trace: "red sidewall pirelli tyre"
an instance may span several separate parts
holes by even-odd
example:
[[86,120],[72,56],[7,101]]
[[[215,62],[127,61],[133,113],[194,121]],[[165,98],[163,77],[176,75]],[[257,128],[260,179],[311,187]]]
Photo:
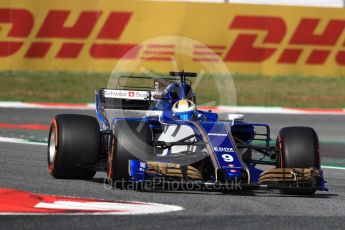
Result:
[[[314,129],[309,127],[287,127],[282,129],[281,129],[277,138],[277,147],[279,150],[279,155],[277,159],[277,168],[315,168],[320,169],[320,161],[319,144],[318,137]],[[286,194],[301,195],[310,195],[315,193],[315,190],[309,190],[300,192],[296,191],[280,191]]]
[[135,160],[139,159],[145,161],[149,160],[149,158],[152,158],[154,151],[153,144],[153,133],[148,123],[132,120],[119,120],[114,123],[113,128],[112,127],[114,136],[112,144],[112,149],[108,156],[108,166],[107,170],[108,182],[114,185],[118,181],[126,181],[130,178],[129,171],[129,160]]
[[100,130],[98,122],[94,117],[74,114],[64,114],[60,115],[57,115],[53,120],[50,127],[48,143],[48,168],[51,175],[56,178],[65,179],[90,179],[94,176],[96,172],[87,168],[87,166],[92,166],[97,163],[98,155],[100,151]]

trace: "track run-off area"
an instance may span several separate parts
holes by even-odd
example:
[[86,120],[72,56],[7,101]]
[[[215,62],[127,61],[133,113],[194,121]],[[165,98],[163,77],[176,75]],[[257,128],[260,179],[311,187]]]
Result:
[[253,191],[230,193],[223,193],[215,191],[167,191],[161,190],[143,191],[111,189],[104,184],[105,173],[97,173],[94,179],[90,181],[74,180],[62,180],[51,178],[47,168],[47,142],[48,130],[51,120],[56,114],[65,113],[78,113],[95,116],[95,111],[90,109],[18,108],[0,108],[0,203],[4,210],[4,203],[29,208],[32,202],[39,208],[50,210],[54,209],[61,210],[53,215],[43,213],[15,215],[3,212],[0,216],[0,229],[27,229],[38,228],[61,229],[100,228],[108,227],[122,229],[155,229],[159,228],[172,229],[180,228],[191,229],[246,229],[250,228],[285,229],[343,229],[345,220],[345,114],[294,113],[245,113],[246,122],[265,123],[271,125],[271,137],[274,139],[280,128],[287,126],[312,126],[319,135],[323,170],[329,192],[317,192],[314,196],[308,197],[283,195],[275,191]]

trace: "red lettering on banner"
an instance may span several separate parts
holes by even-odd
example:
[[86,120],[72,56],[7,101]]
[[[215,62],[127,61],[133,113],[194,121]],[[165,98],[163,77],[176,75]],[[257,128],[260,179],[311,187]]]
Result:
[[302,49],[285,49],[280,57],[278,61],[278,63],[296,63],[299,57],[302,52]]
[[[74,25],[69,27],[65,26],[66,21],[71,11],[65,11],[53,10],[48,13],[36,37],[43,38],[88,38],[94,27],[98,19],[102,12],[96,11],[87,11],[81,12],[79,16]],[[81,50],[83,45],[74,43],[64,43],[60,49],[57,55],[58,58],[77,58]],[[45,57],[44,56],[39,57]]]
[[321,19],[302,19],[300,23],[294,33],[290,41],[290,44],[316,45],[335,45],[345,26],[345,20],[330,20],[330,21],[324,31],[320,34],[315,34],[315,30],[319,23]]
[[[268,32],[263,42],[265,44],[279,44],[282,40],[286,32],[286,25],[283,19],[278,17],[271,17],[249,16],[237,16],[231,24],[230,29],[262,30]],[[275,52],[276,48],[254,47],[254,43],[258,36],[257,34],[239,34],[234,43],[226,55],[224,59],[226,61],[249,62],[261,62],[265,60],[271,56]]]
[[132,59],[136,58],[141,47],[134,44],[94,44],[90,49],[90,53],[93,58],[107,58],[105,59],[112,58],[118,59],[123,58],[128,59]]
[[22,9],[0,9],[0,23],[11,23],[12,27],[8,33],[8,37],[23,37],[23,38],[27,37],[30,33],[32,29],[34,22],[33,16],[29,11]]
[[328,50],[313,50],[306,62],[308,64],[323,64],[327,59],[330,53],[330,51]]
[[27,58],[44,58],[47,53],[52,43],[50,42],[33,42],[30,47],[25,56]]
[[[22,9],[0,9],[0,23],[8,23],[13,24],[7,36],[15,38],[23,38],[27,37],[30,33],[34,24],[33,15],[29,11]],[[24,42],[7,41],[5,42],[0,42],[0,57],[6,57],[12,55],[18,51],[22,46]],[[0,29],[1,32],[1,26]]]
[[[336,56],[336,62],[340,65],[345,65],[345,51],[339,51],[337,55]],[[345,47],[345,42],[344,40],[343,47]]]
[[[117,59],[123,58],[128,59],[132,59],[136,58],[138,54],[141,47],[134,44],[124,44],[102,43],[94,43],[90,49],[90,55],[94,58],[103,58],[108,59],[112,58]],[[125,29],[131,17],[132,13],[128,12],[112,12],[108,17],[97,38],[104,39],[112,39],[118,40]]]
[[336,62],[340,65],[345,65],[345,51],[342,51],[338,52],[338,53],[336,57]]
[[[289,43],[295,45],[311,45],[330,46],[334,46],[337,42],[345,27],[345,20],[330,20],[323,32],[319,34],[316,34],[315,31],[320,22],[320,19],[308,19],[304,18],[306,19],[302,19],[294,33]],[[309,56],[306,62],[308,64],[324,64],[326,61],[331,51],[323,50],[313,50]],[[297,56],[296,63],[298,59],[300,55]]]
[[83,44],[79,43],[63,43],[56,57],[59,58],[77,58],[83,47]]
[[108,17],[98,36],[98,38],[103,39],[119,39],[121,35],[129,21],[131,17],[132,13],[128,12],[112,12]]
[[0,57],[6,57],[11,55],[15,53],[22,47],[23,43],[24,42],[0,42]]
[[[323,19],[311,18],[302,18],[296,28],[288,28],[293,32],[291,37],[287,37],[288,44],[281,44],[287,31],[285,22],[282,17],[237,15],[229,25],[232,34],[234,30],[240,30],[229,50],[226,53],[224,44],[214,44],[208,47],[216,52],[204,51],[205,46],[195,47],[193,54],[193,61],[218,61],[217,56],[222,56],[225,51],[224,61],[237,62],[260,63],[272,57],[280,45],[284,46],[276,63],[285,64],[294,64],[298,62],[303,52],[309,52],[304,64],[311,65],[322,65],[336,52],[334,62],[345,67],[345,41],[341,50],[334,50],[337,43],[345,30],[345,20],[336,19],[328,20],[324,30],[317,32]],[[76,59],[86,47],[85,43],[94,29],[102,12],[97,10],[93,11],[82,11],[72,23],[67,22],[72,12],[68,10],[49,10],[42,24],[38,25],[37,41],[30,41],[28,50],[25,50],[25,58],[45,58],[55,41],[62,45],[54,56],[58,59]],[[167,50],[174,46],[170,44],[150,44],[145,47],[135,44],[121,44],[120,38],[125,31],[134,12],[110,12],[105,19],[104,25],[96,33],[97,37],[93,44],[87,46],[90,58],[99,59],[118,59],[122,58],[133,59],[139,58],[149,61],[170,61],[174,55],[174,50]],[[5,40],[0,41],[0,57],[7,57],[14,54],[23,48],[23,44],[29,36],[34,26],[33,14],[29,11],[24,9],[12,9],[0,8],[0,32],[4,32],[3,27],[9,28]],[[260,44],[259,35],[265,33],[262,44]],[[312,46],[309,54],[310,47],[305,46]]]
[[87,12],[81,12],[77,20],[73,26],[67,27],[64,25],[71,11],[65,11],[52,10],[48,14],[43,23],[36,37],[43,38],[87,38],[93,30],[94,26],[97,21],[99,16],[100,16],[101,12],[97,11]]
[[144,51],[143,50],[142,55],[140,58],[141,60],[150,61],[170,61],[174,59],[175,51],[175,45],[173,44],[162,44],[150,43],[152,44],[148,44],[143,47]]

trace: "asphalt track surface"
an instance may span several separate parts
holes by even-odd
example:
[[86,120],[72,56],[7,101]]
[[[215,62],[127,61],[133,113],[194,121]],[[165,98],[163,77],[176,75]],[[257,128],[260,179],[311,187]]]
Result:
[[[183,191],[139,191],[112,189],[106,189],[103,184],[104,174],[98,172],[94,180],[90,181],[53,179],[49,174],[47,168],[46,146],[9,143],[0,143],[0,188],[12,188],[39,193],[101,199],[152,202],[182,206],[184,210],[170,213],[124,216],[0,216],[0,229],[79,229],[83,228],[142,229],[176,229],[180,228],[189,229],[278,229],[344,229],[345,223],[345,170],[337,169],[324,169],[325,176],[330,192],[317,192],[313,197],[289,196],[280,194],[274,191],[241,192],[237,193],[225,194],[219,192]],[[319,134],[321,142],[321,151],[323,164],[330,162],[342,164],[345,158],[345,117],[333,115],[317,115],[305,116],[301,115],[247,114],[246,120],[252,122],[263,122],[272,124],[272,138],[283,126],[302,125],[308,125],[314,127]],[[72,111],[32,109],[0,109],[0,123],[23,124],[42,124],[49,125],[50,121],[55,114],[62,113],[78,113],[94,115],[94,111]],[[27,138],[42,140],[46,140],[48,131],[29,131],[0,129],[0,136]]]

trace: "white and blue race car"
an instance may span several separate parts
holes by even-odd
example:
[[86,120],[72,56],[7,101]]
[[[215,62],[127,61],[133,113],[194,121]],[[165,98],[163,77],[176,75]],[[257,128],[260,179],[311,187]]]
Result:
[[[235,189],[275,189],[287,194],[313,194],[318,190],[325,190],[323,173],[320,167],[320,154],[317,133],[311,127],[287,127],[280,130],[275,144],[271,146],[270,129],[268,125],[247,123],[243,121],[243,114],[230,114],[227,119],[220,119],[219,114],[208,111],[197,110],[196,97],[188,78],[196,77],[196,73],[182,72],[170,72],[170,77],[160,79],[152,78],[152,88],[139,87],[135,88],[105,89],[96,90],[96,111],[98,119],[90,116],[71,114],[57,115],[53,120],[49,131],[48,166],[50,174],[55,178],[68,179],[92,179],[97,171],[106,171],[108,182],[116,187],[124,182],[146,187],[147,182],[155,181],[156,185],[169,189],[171,184],[177,184],[184,188],[188,185],[193,188],[230,190]],[[122,76],[125,78],[141,79],[139,77]],[[239,186],[233,186],[235,182]]]

